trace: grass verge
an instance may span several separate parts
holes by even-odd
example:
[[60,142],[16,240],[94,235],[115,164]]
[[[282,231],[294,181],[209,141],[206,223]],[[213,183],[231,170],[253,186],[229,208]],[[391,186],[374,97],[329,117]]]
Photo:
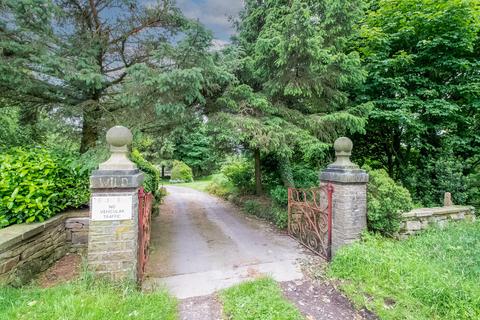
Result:
[[172,183],[168,181],[161,181],[161,185],[168,185],[177,186],[188,187],[199,191],[206,192],[207,192],[207,188],[211,181],[212,181],[212,177],[210,176],[206,177],[197,178],[194,182],[178,183]]
[[234,320],[299,320],[303,318],[298,310],[289,302],[283,296],[280,287],[273,279],[267,278],[260,279],[246,282],[222,291],[220,294],[220,298],[223,304],[223,309],[227,319]]
[[58,319],[70,320],[78,319],[89,320],[152,319],[173,320],[177,318],[176,300],[163,291],[145,294],[138,291],[132,286],[124,284],[114,284],[106,281],[96,280],[78,280],[60,286],[44,289],[33,287],[14,288],[8,287],[0,287],[0,319],[5,320],[45,320]]
[[329,274],[333,277],[341,280],[340,288],[359,306],[365,307],[373,311],[383,319],[480,319],[480,223],[459,223],[448,225],[445,229],[432,228],[421,234],[404,241],[397,241],[369,235],[365,236],[363,241],[344,248],[337,253],[329,269]]

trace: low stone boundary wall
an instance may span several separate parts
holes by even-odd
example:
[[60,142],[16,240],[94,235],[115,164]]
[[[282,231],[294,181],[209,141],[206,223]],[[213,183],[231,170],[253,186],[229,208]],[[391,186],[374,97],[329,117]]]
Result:
[[86,252],[88,245],[89,217],[89,212],[85,211],[83,216],[77,215],[73,217],[67,217],[65,221],[65,228],[67,244],[69,245],[69,251],[71,252],[83,254]]
[[69,251],[76,251],[80,250],[87,245],[88,227],[88,219],[89,211],[86,209],[66,212],[55,216],[45,222],[39,223],[25,224],[15,225],[0,229],[0,284],[8,284],[19,285],[24,284],[33,278],[37,273],[45,270]]
[[403,221],[400,227],[399,237],[402,238],[415,234],[422,230],[426,229],[429,225],[433,224],[444,225],[450,221],[467,220],[475,221],[475,211],[474,207],[468,206],[461,206],[453,205],[451,206],[428,208],[421,208],[415,209],[409,212],[403,213]]

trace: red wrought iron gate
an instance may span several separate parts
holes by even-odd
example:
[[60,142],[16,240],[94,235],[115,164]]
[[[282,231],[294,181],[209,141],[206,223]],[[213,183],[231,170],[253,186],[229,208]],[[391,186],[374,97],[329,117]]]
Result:
[[288,233],[309,249],[330,261],[331,255],[332,229],[332,204],[333,186],[329,184],[316,188],[306,189],[288,188]]
[[149,251],[150,238],[151,224],[151,216],[153,197],[152,193],[146,193],[143,187],[139,189],[138,198],[139,196],[139,203],[138,224],[139,228],[138,247],[138,280],[142,282],[145,272],[146,262],[147,262]]

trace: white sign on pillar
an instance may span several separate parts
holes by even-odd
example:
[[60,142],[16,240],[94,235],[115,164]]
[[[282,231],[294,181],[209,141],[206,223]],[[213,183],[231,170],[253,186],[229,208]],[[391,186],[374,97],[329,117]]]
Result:
[[94,221],[123,220],[128,220],[132,219],[133,200],[132,196],[93,196],[91,200],[91,219]]

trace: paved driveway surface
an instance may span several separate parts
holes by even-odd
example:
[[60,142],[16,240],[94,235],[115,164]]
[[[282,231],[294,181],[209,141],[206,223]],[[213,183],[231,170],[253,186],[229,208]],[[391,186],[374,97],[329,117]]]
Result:
[[237,208],[227,202],[199,191],[183,187],[167,186],[168,194],[162,207],[160,215],[152,219],[152,249],[147,268],[147,280],[143,283],[146,289],[159,286],[166,286],[172,294],[182,299],[210,294],[218,290],[263,274],[272,276],[276,281],[289,281],[303,278],[297,261],[303,257],[303,251],[293,239],[275,230],[267,224],[239,213]]

